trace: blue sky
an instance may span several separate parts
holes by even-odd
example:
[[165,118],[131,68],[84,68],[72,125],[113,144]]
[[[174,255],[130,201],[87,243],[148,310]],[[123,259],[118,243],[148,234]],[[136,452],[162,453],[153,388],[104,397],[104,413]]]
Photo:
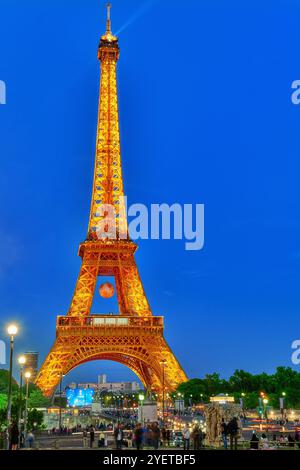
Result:
[[[291,342],[299,337],[300,205],[299,177],[300,125],[300,107],[291,103],[291,82],[300,78],[299,42],[300,4],[295,1],[261,1],[175,0],[113,0],[112,29],[118,31],[121,54],[118,67],[120,121],[124,180],[129,202],[154,203],[205,203],[205,248],[200,251],[185,251],[183,241],[141,241],[136,257],[143,283],[154,313],[165,316],[166,338],[189,376],[194,378],[216,370],[226,377],[237,368],[270,372],[278,365],[290,365]],[[43,359],[54,339],[56,315],[67,312],[80,266],[76,248],[86,235],[93,173],[99,75],[97,44],[105,28],[104,1],[95,0],[33,1],[0,0],[0,78],[7,84],[7,104],[0,107],[0,306],[2,332],[9,319],[19,321],[22,331],[17,340],[16,350],[38,350]],[[134,377],[130,371],[115,364],[98,362],[82,366],[70,374],[70,379],[93,380],[98,372],[106,372],[112,380]],[[98,306],[98,312],[110,310],[104,302]]]

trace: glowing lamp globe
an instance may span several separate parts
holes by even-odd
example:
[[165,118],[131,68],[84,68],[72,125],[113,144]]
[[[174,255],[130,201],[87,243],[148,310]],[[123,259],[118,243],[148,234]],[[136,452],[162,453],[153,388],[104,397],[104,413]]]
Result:
[[18,332],[18,327],[14,324],[10,324],[7,329],[8,334],[11,336],[13,336],[17,334]]
[[22,366],[26,363],[26,357],[24,356],[20,356],[18,359],[18,363]]
[[100,296],[104,298],[111,298],[114,294],[114,286],[108,282],[107,282],[103,284],[102,284],[99,289]]

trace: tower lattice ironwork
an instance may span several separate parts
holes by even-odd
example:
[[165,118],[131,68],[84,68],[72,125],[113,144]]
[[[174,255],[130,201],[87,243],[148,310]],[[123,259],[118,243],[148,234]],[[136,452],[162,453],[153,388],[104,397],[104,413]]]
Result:
[[[147,389],[162,392],[162,388],[171,391],[180,383],[188,379],[165,340],[163,334],[163,316],[153,316],[139,274],[134,256],[137,246],[130,239],[127,233],[126,211],[120,202],[124,195],[121,162],[116,71],[116,66],[119,56],[118,38],[111,33],[110,10],[108,5],[106,33],[101,37],[98,52],[101,70],[95,164],[92,197],[87,238],[79,247],[79,252],[82,262],[74,293],[69,310],[66,315],[57,317],[56,332],[56,339],[37,376],[36,383],[47,396],[51,395],[60,381],[61,377],[80,364],[97,359],[113,360],[126,365],[135,372]],[[119,310],[119,315],[99,315],[91,314],[91,308],[98,276],[114,276],[115,280]],[[104,224],[103,230],[108,232],[109,220],[106,205],[113,206],[115,215],[116,227],[115,238],[99,236],[99,227]]]

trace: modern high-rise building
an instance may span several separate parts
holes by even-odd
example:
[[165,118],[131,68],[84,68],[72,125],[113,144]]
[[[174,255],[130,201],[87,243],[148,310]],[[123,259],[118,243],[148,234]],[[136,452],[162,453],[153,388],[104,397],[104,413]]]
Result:
[[98,384],[105,384],[107,381],[107,375],[105,374],[101,374],[99,375],[98,376]]
[[24,353],[24,355],[26,359],[25,367],[24,367],[26,371],[28,371],[31,373],[30,382],[34,381],[37,375],[38,369],[38,359],[39,353],[34,351],[28,351]]

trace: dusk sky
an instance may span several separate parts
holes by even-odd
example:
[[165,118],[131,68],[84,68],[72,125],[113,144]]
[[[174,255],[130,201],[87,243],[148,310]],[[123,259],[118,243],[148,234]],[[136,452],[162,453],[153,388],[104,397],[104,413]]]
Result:
[[[121,53],[118,65],[118,81],[122,159],[125,191],[130,203],[205,203],[205,247],[199,251],[186,251],[183,240],[140,240],[136,259],[147,296],[154,314],[165,316],[165,337],[189,377],[200,377],[215,371],[227,378],[235,369],[271,372],[279,365],[291,366],[291,342],[300,337],[299,321],[300,303],[299,275],[300,271],[300,107],[291,102],[291,83],[300,78],[300,5],[299,1],[217,0],[112,0],[112,31],[118,34]],[[78,244],[86,238],[93,175],[99,82],[98,42],[105,29],[105,1],[95,0],[0,0],[0,79],[6,82],[8,104],[0,106],[0,284],[1,338],[5,340],[5,325],[12,320],[18,321],[21,331],[16,340],[16,352],[38,350],[42,362],[54,342],[56,316],[67,313],[82,260],[77,256]],[[94,381],[98,373],[105,372],[112,380],[125,380],[135,377],[131,371],[117,364],[97,361],[77,368],[65,380]],[[117,309],[113,301],[101,300],[97,291],[92,313],[104,313]]]

